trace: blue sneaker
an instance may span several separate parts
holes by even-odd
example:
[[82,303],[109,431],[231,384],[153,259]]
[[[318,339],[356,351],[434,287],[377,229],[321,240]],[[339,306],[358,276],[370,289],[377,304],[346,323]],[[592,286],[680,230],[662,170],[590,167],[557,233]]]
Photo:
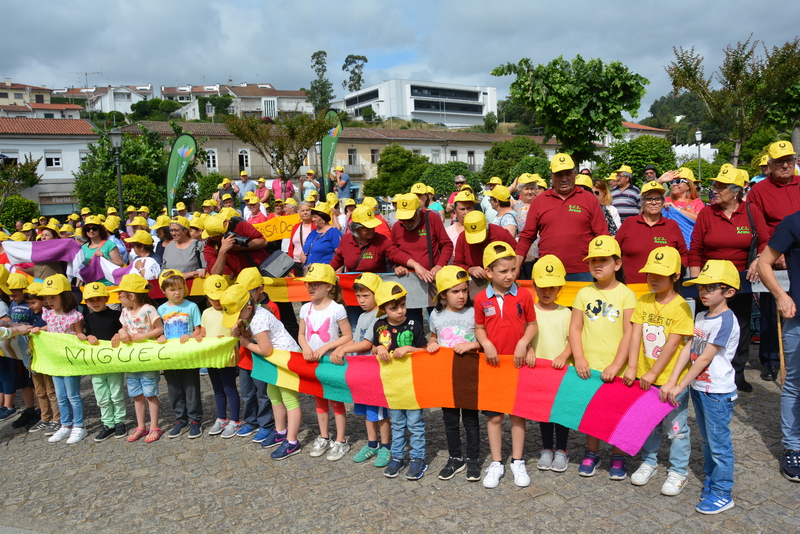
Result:
[[257,426],[251,425],[245,422],[237,432],[236,435],[240,437],[246,437],[251,435],[255,433],[258,428]]
[[293,455],[298,454],[301,450],[301,446],[299,440],[293,444],[292,444],[287,440],[284,439],[276,450],[271,453],[271,458],[277,461],[285,459]]
[[10,417],[16,413],[17,412],[16,408],[13,408],[9,409],[5,407],[3,407],[3,411],[0,415],[0,420],[4,420]]
[[696,507],[696,511],[702,514],[708,515],[712,515],[720,513],[734,507],[734,502],[731,497],[726,498],[718,497],[712,493],[707,497],[699,502]]
[[404,466],[404,460],[395,458],[396,459],[392,459],[384,471],[384,476],[391,478],[396,478],[402,470]]
[[261,427],[256,433],[252,440],[253,442],[257,443],[261,443],[265,441],[274,431],[274,429],[270,429]]
[[196,439],[202,437],[202,429],[200,421],[194,421],[190,423],[189,439]]
[[711,493],[711,488],[710,490],[711,482],[710,477],[706,477],[703,484],[703,488],[701,493],[700,496],[700,501],[702,501],[709,497]]
[[168,435],[169,438],[177,438],[186,431],[189,427],[188,422],[178,421],[175,426]]
[[621,455],[612,455],[611,460],[611,465],[609,475],[610,480],[623,480],[627,478],[627,473],[626,458]]
[[591,477],[595,475],[596,469],[600,465],[600,460],[595,452],[587,451],[581,464],[578,471],[579,475],[585,477]]
[[[284,442],[286,437],[286,433],[280,433],[274,430],[267,436],[268,437],[260,442],[260,443],[263,448],[270,448],[278,445]],[[258,435],[255,436],[258,437]]]
[[419,480],[424,474],[428,467],[428,466],[423,459],[411,459],[408,470],[406,473],[406,479],[411,480]]

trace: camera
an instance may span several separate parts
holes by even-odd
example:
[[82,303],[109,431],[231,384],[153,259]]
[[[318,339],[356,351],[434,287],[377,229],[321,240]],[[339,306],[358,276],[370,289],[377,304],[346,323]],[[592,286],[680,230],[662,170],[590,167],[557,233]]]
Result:
[[249,238],[239,235],[231,231],[229,231],[222,235],[223,240],[224,239],[232,236],[234,239],[234,245],[244,248],[248,246],[249,242]]

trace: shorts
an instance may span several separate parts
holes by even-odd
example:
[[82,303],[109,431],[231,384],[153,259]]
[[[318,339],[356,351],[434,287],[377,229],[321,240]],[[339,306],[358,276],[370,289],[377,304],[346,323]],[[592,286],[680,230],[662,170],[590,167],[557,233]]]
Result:
[[142,372],[126,373],[126,380],[129,397],[134,398],[143,395],[146,397],[156,397],[159,393],[158,384],[160,380],[160,373],[157,371],[146,371]]
[[272,384],[267,384],[267,394],[273,406],[277,406],[283,404],[288,411],[299,407],[299,393],[286,388],[279,387]]
[[366,416],[366,420],[370,422],[378,422],[388,418],[389,416],[388,408],[355,403],[354,406],[354,414]]
[[483,410],[481,413],[487,417],[501,416],[505,415],[504,413],[486,410]]

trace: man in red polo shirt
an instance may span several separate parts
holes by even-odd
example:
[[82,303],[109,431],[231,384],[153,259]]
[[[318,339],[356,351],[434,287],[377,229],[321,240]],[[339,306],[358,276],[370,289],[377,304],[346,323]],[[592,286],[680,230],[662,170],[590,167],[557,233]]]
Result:
[[587,264],[582,260],[588,252],[588,243],[596,236],[608,234],[608,226],[603,212],[599,203],[593,194],[575,186],[576,171],[574,162],[569,155],[562,153],[555,155],[550,163],[552,188],[537,196],[531,204],[524,229],[521,234],[515,251],[518,257],[517,268],[521,265],[528,251],[538,235],[540,257],[551,253],[563,262],[567,272],[566,280],[571,281],[592,281],[592,276],[587,270]]
[[[440,219],[435,212],[421,211],[418,195],[410,194],[398,195],[397,209],[396,214],[397,221],[392,228],[392,241],[403,251],[409,254],[422,268],[422,272],[416,272],[420,279],[430,283],[434,282],[436,274],[443,266],[447,264],[453,253],[453,244],[448,236]],[[395,275],[404,276],[408,271],[404,266],[395,266]]]
[[479,211],[471,211],[465,217],[463,222],[464,230],[457,238],[454,265],[466,269],[472,278],[481,279],[486,279],[486,274],[483,265],[483,256],[485,248],[491,243],[498,241],[506,242],[513,250],[517,243],[508,230],[495,224],[487,224],[484,214]]
[[[768,173],[767,178],[754,185],[749,192],[747,201],[758,235],[758,250],[759,256],[766,246],[778,224],[787,216],[800,210],[800,177],[794,174],[796,155],[792,144],[787,141],[779,141],[769,146]],[[778,350],[777,317],[774,297],[769,293],[760,293],[761,324],[761,336],[758,355],[762,365],[761,379],[773,382],[777,377],[780,369]],[[775,263],[774,268],[780,270],[786,270],[786,260],[782,255]],[[756,262],[750,268],[754,273]]]

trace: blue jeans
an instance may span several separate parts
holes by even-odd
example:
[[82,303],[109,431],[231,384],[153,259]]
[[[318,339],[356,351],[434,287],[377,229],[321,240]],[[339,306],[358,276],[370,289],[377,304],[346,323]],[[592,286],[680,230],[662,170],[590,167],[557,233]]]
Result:
[[[678,404],[653,430],[643,445],[641,451],[642,461],[654,467],[657,466],[657,456],[662,440],[663,433],[667,433],[671,440],[670,449],[670,470],[681,475],[686,475],[691,451],[690,430],[687,420],[688,410],[689,392],[687,387],[678,398]],[[678,431],[676,436],[674,428],[676,422],[678,426]]]
[[54,375],[52,378],[59,407],[60,417],[60,422],[62,426],[67,426],[84,427],[84,413],[82,401],[80,394],[80,388],[81,376],[58,377]]
[[732,416],[736,391],[723,394],[707,393],[691,389],[691,397],[695,412],[697,424],[703,439],[704,469],[706,480],[710,480],[711,493],[717,497],[730,498],[734,482],[734,456],[731,438],[730,423]]
[[781,395],[781,421],[783,437],[783,445],[785,449],[800,450],[800,317],[796,316],[786,321],[783,331],[784,335],[784,347],[786,376]]
[[584,272],[582,273],[567,273],[565,277],[566,281],[591,282],[594,280],[590,272]]
[[406,431],[408,430],[411,434],[409,442],[411,459],[425,459],[426,445],[425,426],[423,416],[423,410],[391,410],[390,408],[389,413],[391,421],[391,433],[392,439],[391,452],[394,459],[405,459]]
[[243,421],[250,425],[270,430],[274,429],[274,421],[272,405],[267,394],[267,384],[259,380],[252,378],[251,371],[239,367],[239,377],[241,408],[243,412],[242,417]]

